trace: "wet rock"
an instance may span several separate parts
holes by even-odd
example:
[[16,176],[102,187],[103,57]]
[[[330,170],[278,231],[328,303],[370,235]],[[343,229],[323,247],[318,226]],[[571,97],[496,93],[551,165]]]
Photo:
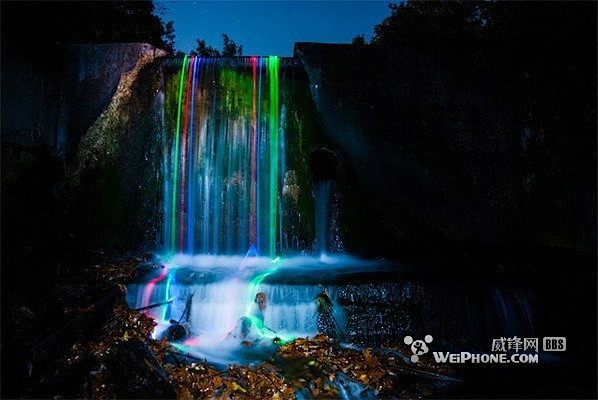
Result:
[[326,293],[319,293],[316,298],[318,320],[317,321],[318,332],[321,334],[324,334],[333,338],[336,338],[338,334],[337,325],[333,315],[333,308],[332,301]]
[[189,337],[189,330],[187,326],[182,324],[174,323],[168,327],[166,334],[166,338],[171,341],[177,341],[185,339]]

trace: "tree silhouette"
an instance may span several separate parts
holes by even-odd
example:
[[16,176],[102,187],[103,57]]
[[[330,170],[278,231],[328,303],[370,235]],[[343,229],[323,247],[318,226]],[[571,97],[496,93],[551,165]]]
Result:
[[365,45],[366,43],[366,42],[364,34],[359,34],[352,39],[352,44],[357,45]]
[[390,4],[391,15],[374,27],[374,35],[371,43],[385,46],[444,43],[450,41],[470,39],[479,35],[486,22],[484,18],[486,9],[488,5],[484,2],[454,1],[431,1],[413,0],[398,4]]
[[3,41],[25,46],[35,45],[35,48],[51,52],[54,47],[61,44],[136,42],[148,43],[171,52],[174,50],[174,27],[172,21],[165,23],[158,14],[163,13],[161,8],[157,9],[152,1],[148,0],[133,1],[14,1],[2,2],[1,20]]
[[227,34],[222,34],[223,40],[223,46],[222,55],[227,57],[240,56],[242,55],[242,45],[237,45],[232,39],[231,40]]
[[193,51],[191,51],[190,55],[195,55],[203,57],[216,57],[221,55],[219,51],[213,47],[206,44],[206,41],[202,39],[196,39],[197,44],[197,48]]
[[207,44],[204,39],[196,39],[197,44],[197,48],[189,53],[191,55],[195,55],[205,57],[215,57],[222,56],[227,57],[242,56],[242,45],[237,45],[235,41],[230,38],[227,34],[222,34],[223,42],[222,52],[213,47]]

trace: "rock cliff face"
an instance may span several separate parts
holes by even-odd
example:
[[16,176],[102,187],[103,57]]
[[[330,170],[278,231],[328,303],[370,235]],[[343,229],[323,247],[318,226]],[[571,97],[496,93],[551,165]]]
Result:
[[[138,93],[131,93],[135,79],[143,79],[139,71],[156,57],[165,55],[166,53],[147,44],[135,43],[114,43],[116,44],[72,45],[66,47],[65,52],[62,82],[64,88],[62,101],[63,115],[64,142],[66,156],[70,158],[77,155],[81,138],[85,136],[90,136],[87,131],[94,125],[95,136],[101,128],[101,124],[106,122],[107,116],[116,112],[124,113],[123,104]],[[136,113],[146,111],[139,108]]]
[[[154,246],[160,221],[159,207],[161,195],[162,102],[159,94],[161,83],[160,65],[153,60],[165,53],[148,45],[138,44],[124,45],[119,44],[93,49],[89,46],[74,50],[71,56],[79,61],[70,63],[78,75],[78,80],[73,91],[76,98],[86,98],[86,103],[71,102],[71,110],[82,108],[86,111],[76,113],[75,126],[87,126],[92,117],[96,118],[81,138],[77,147],[76,168],[73,178],[77,208],[78,221],[83,222],[80,234],[86,242],[99,247],[112,246],[137,249],[146,246],[148,250]],[[77,142],[78,130],[74,128],[68,137],[71,142]]]
[[[393,243],[423,239],[440,235],[451,240],[513,245],[542,245],[569,248],[595,254],[596,238],[596,142],[595,96],[592,111],[585,106],[592,82],[548,83],[539,89],[532,72],[522,70],[504,49],[381,49],[370,46],[336,45],[296,43],[295,54],[302,62],[310,78],[312,93],[329,136],[338,143],[355,169],[369,210],[352,217],[353,228],[348,231],[347,247],[366,253],[392,255]],[[572,82],[566,70],[562,82]]]
[[[9,54],[3,54],[2,74],[2,123],[3,163],[8,169],[3,175],[3,200],[5,193],[7,220],[22,221],[15,229],[25,232],[44,223],[46,217],[50,220],[48,230],[65,233],[79,240],[84,247],[100,251],[121,251],[151,247],[155,242],[159,221],[161,146],[161,98],[158,94],[161,83],[160,67],[154,60],[166,53],[149,45],[138,43],[72,45],[60,48],[42,60],[19,49],[9,48]],[[36,207],[16,208],[11,204],[23,204],[20,198],[25,196],[32,202],[41,195],[26,195],[23,190],[46,176],[33,177],[27,171],[34,167],[45,171],[49,162],[56,170],[51,181],[44,182],[55,209],[45,211],[44,216],[36,215]]]

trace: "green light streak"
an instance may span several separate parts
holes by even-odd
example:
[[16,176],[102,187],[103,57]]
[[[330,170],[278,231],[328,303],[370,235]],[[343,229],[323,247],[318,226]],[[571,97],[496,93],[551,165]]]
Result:
[[176,212],[177,194],[176,196],[177,188],[177,184],[179,160],[179,142],[181,119],[183,88],[184,78],[186,69],[188,62],[188,56],[185,56],[183,60],[183,64],[181,69],[179,85],[177,120],[174,143],[174,154],[173,161],[174,165],[173,174],[173,179],[171,219],[171,246],[170,251],[174,253],[176,246],[176,231],[177,223]]
[[254,301],[255,297],[259,291],[259,287],[265,278],[275,272],[281,265],[277,265],[280,260],[280,256],[271,261],[272,264],[275,264],[275,266],[263,273],[253,278],[249,283],[249,289],[248,291],[249,295],[248,304],[246,309],[245,316],[251,318],[250,314],[251,306]]
[[[166,278],[165,293],[165,301],[168,301],[170,297],[170,289],[172,281],[173,275],[172,271],[168,271],[167,274]],[[162,318],[163,322],[167,320],[167,313],[170,308],[170,306],[168,306],[163,308]]]
[[275,265],[267,271],[253,278],[249,283],[249,287],[248,291],[249,295],[248,304],[245,313],[245,317],[249,319],[254,327],[256,328],[260,337],[270,339],[279,338],[281,342],[285,343],[294,340],[294,338],[276,333],[277,332],[272,331],[264,325],[263,321],[255,316],[251,315],[251,309],[256,296],[259,292],[259,287],[265,278],[278,270],[280,266],[279,263],[281,257],[277,257],[270,262]]
[[268,61],[270,87],[269,136],[270,134],[269,143],[270,165],[269,170],[270,174],[269,225],[269,254],[274,257],[276,250],[276,228],[277,222],[276,217],[277,213],[278,179],[279,147],[279,131],[279,84],[278,80],[279,76],[279,58],[276,56],[269,56]]

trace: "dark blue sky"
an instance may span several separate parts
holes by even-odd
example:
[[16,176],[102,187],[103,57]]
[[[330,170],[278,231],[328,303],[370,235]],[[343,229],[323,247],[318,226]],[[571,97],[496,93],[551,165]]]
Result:
[[176,49],[187,53],[196,47],[195,38],[205,39],[208,44],[221,50],[222,45],[222,33],[226,33],[238,44],[243,44],[243,55],[269,55],[292,56],[294,42],[350,43],[357,34],[364,34],[368,42],[373,33],[373,27],[389,15],[388,0],[354,1],[215,1],[169,0],[171,1],[156,1],[166,9],[166,13],[161,17],[166,21],[173,20],[176,33]]

